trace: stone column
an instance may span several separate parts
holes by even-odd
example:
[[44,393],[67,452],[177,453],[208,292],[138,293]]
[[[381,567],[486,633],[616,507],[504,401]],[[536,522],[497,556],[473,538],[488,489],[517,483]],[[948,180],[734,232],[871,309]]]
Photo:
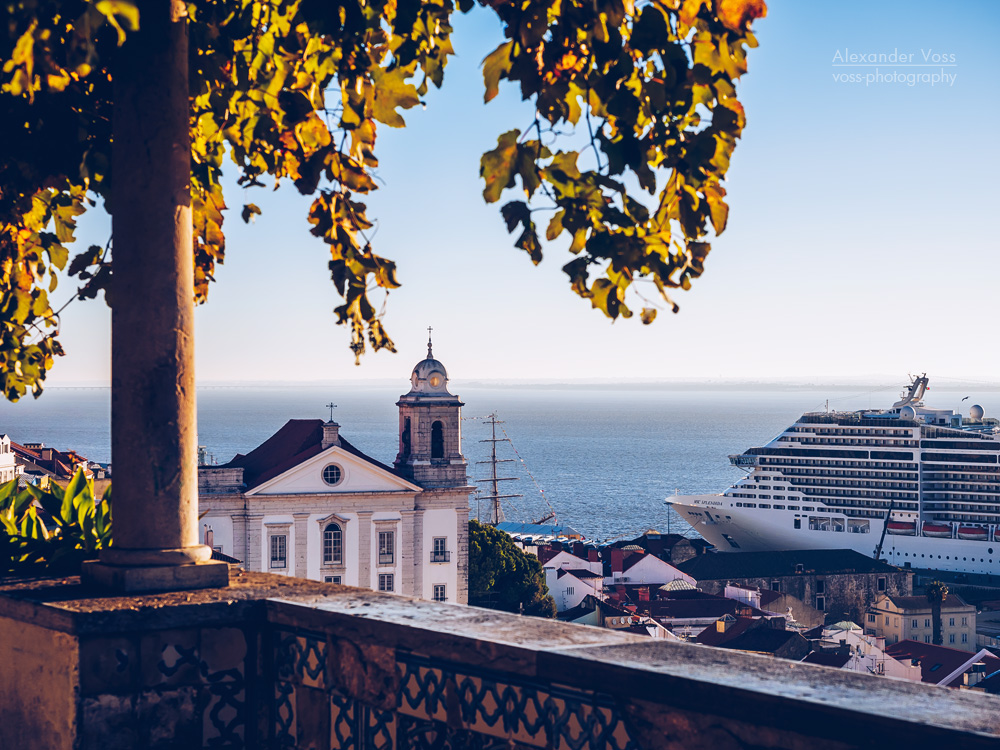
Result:
[[263,566],[262,547],[264,540],[263,513],[247,513],[247,528],[246,547],[247,553],[246,566],[247,570],[266,572],[267,568]]
[[213,587],[228,584],[228,565],[211,561],[211,549],[199,543],[193,323],[193,274],[186,10],[182,0],[147,0],[139,3],[141,30],[130,34],[114,60],[113,165],[114,183],[109,208],[112,213],[114,274],[108,297],[112,308],[112,459],[114,466],[114,546],[101,552],[100,563],[89,565],[85,574],[91,582],[123,592]]
[[457,538],[456,560],[458,589],[455,598],[455,602],[461,604],[468,604],[468,584],[469,572],[468,568],[469,552],[469,518],[470,512],[467,504],[468,500],[466,496],[465,501],[465,507],[459,504],[456,508]]
[[358,568],[358,587],[373,589],[371,560],[372,552],[372,511],[358,511],[359,530],[358,539],[359,548],[357,552]]
[[233,548],[231,553],[233,557],[240,559],[244,570],[250,570],[247,552],[247,518],[243,511],[231,515],[233,527]]
[[294,577],[304,578],[308,578],[308,558],[307,551],[308,525],[309,513],[293,513],[294,523],[294,533],[295,555],[293,573]]
[[421,542],[416,533],[416,522],[417,512],[412,510],[402,510],[401,515],[399,548],[401,579],[397,593],[422,598],[423,593],[417,582],[421,564]]

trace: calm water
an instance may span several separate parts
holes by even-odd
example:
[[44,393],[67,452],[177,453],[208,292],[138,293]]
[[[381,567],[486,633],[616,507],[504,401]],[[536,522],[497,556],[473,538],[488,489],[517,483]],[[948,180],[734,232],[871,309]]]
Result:
[[[516,462],[503,464],[501,474],[522,478],[502,485],[505,494],[523,493],[508,514],[521,521],[539,517],[546,507],[528,471],[562,520],[590,537],[603,539],[637,534],[649,528],[683,531],[687,525],[662,502],[676,488],[686,494],[721,492],[742,475],[729,465],[727,456],[767,442],[804,411],[820,410],[828,396],[832,407],[844,409],[889,406],[893,392],[853,397],[838,392],[755,392],[537,388],[481,388],[454,386],[464,401],[464,451],[473,477],[486,477],[488,467],[474,464],[489,457],[489,427],[481,418],[496,410],[516,452],[500,443],[500,453]],[[373,457],[391,465],[397,449],[397,410],[394,402],[406,388],[260,388],[199,388],[199,440],[220,464],[252,449],[291,418],[328,418],[329,411],[322,406],[332,400],[338,404],[335,415],[344,437]],[[0,429],[18,442],[39,441],[60,449],[74,449],[95,461],[110,461],[109,392],[105,389],[51,388],[37,401],[27,399],[15,405],[0,400]],[[983,405],[988,416],[1000,415],[1000,394],[989,393],[969,399]],[[938,391],[928,404],[956,408],[962,395]]]

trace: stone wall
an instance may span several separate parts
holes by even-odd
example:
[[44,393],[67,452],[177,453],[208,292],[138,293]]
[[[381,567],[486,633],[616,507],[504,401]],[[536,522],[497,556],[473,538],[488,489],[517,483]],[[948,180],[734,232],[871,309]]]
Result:
[[801,664],[792,670],[781,660],[466,607],[439,604],[334,585],[261,574],[245,574],[227,588],[118,598],[83,589],[75,579],[24,582],[0,588],[0,718],[4,746],[27,750],[246,748],[340,748],[394,750],[571,748],[579,750],[798,748],[838,750],[850,747],[996,747],[1000,739],[1000,699],[985,694],[951,690]]
[[[759,578],[731,578],[724,580],[708,580],[698,581],[698,587],[709,593],[722,595],[727,583],[741,586],[771,589],[774,581],[780,581],[781,592],[795,597],[811,607],[815,607],[817,596],[824,597],[824,610],[828,623],[847,619],[863,626],[866,610],[883,595],[910,595],[912,591],[912,573],[900,570],[895,572],[863,574],[859,573],[831,574],[805,573],[779,577]],[[885,578],[885,590],[879,590],[879,578]],[[823,581],[823,593],[818,592],[818,581]]]

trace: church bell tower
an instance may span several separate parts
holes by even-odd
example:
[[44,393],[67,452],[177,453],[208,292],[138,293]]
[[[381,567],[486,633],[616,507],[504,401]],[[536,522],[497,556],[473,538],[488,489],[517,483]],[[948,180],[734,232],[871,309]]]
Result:
[[394,463],[395,468],[407,478],[424,487],[459,487],[467,485],[467,462],[461,451],[461,408],[463,404],[456,395],[450,394],[447,387],[448,377],[444,365],[433,357],[430,329],[429,333],[427,358],[416,364],[411,375],[411,390],[399,398],[399,451]]

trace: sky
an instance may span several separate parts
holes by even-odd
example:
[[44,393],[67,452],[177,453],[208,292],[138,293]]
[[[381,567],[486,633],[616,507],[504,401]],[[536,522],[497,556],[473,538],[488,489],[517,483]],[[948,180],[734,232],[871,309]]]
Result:
[[[678,293],[679,314],[662,313],[650,327],[634,319],[612,322],[571,292],[561,266],[570,258],[563,243],[550,243],[539,268],[512,245],[496,205],[485,205],[477,165],[501,132],[531,123],[531,108],[510,85],[489,105],[482,103],[481,59],[503,39],[496,17],[481,8],[456,19],[453,57],[442,89],[426,96],[427,108],[408,111],[405,130],[380,127],[377,148],[381,189],[368,198],[369,216],[377,217],[375,251],[396,261],[403,286],[389,295],[384,322],[400,353],[367,354],[358,368],[348,348],[349,334],[331,313],[340,300],[328,276],[326,247],[308,233],[308,202],[288,184],[275,193],[228,188],[227,255],[206,304],[196,311],[197,371],[200,383],[407,380],[412,365],[425,355],[427,325],[434,328],[434,350],[454,381],[855,380],[904,381],[910,371],[973,381],[1000,382],[1000,358],[992,328],[998,317],[994,284],[1000,271],[996,178],[1000,157],[995,140],[1000,120],[1000,2],[964,0],[948,4],[916,0],[821,3],[772,0],[738,91],[749,120],[728,174],[729,223],[690,292]],[[72,303],[63,316],[64,357],[58,360],[47,384],[109,383],[110,314],[101,301]],[[82,221],[79,241],[104,244],[110,231],[107,218],[96,214]],[[907,55],[908,65],[840,66],[853,54]],[[238,217],[245,201],[257,202],[264,214],[248,227]],[[911,74],[935,74],[937,81],[905,80]]]

